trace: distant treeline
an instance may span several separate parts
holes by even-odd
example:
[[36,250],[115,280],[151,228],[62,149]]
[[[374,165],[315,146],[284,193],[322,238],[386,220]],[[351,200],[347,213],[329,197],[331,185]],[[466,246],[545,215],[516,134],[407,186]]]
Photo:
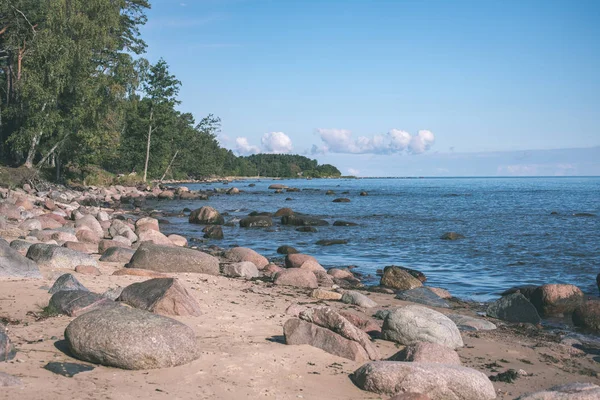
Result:
[[220,128],[220,118],[210,115],[196,122],[192,115],[177,110],[180,81],[170,73],[168,64],[162,59],[154,64],[142,57],[147,47],[138,30],[147,21],[145,13],[150,7],[148,0],[13,0],[0,2],[0,159],[4,164],[25,166],[31,168],[54,168],[57,178],[74,171],[83,176],[101,168],[115,174],[136,172],[141,179],[174,178],[196,178],[215,175],[294,177],[299,175],[312,177],[339,176],[340,172],[331,165],[318,166],[317,161],[302,156],[263,154],[241,158],[220,146],[216,138]]

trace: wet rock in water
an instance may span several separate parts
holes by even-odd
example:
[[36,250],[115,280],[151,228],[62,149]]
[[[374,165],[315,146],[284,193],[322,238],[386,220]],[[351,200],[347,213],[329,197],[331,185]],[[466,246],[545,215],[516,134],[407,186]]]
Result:
[[275,212],[273,216],[276,217],[290,216],[294,214],[294,211],[290,208],[281,208]]
[[450,348],[455,349],[463,346],[463,341],[460,333],[454,322],[444,315],[434,310],[418,305],[410,305],[395,310],[389,313],[385,318],[382,330],[382,335],[384,339],[407,345],[419,342],[428,342],[440,344]]
[[1,324],[0,327],[0,362],[8,361],[14,358],[16,354],[16,351],[8,336],[4,331]]
[[368,193],[365,191],[361,191],[360,194],[360,196],[368,196]]
[[34,244],[29,249],[26,257],[40,264],[52,268],[74,269],[78,265],[88,265],[97,266],[97,262],[91,255],[55,245],[39,244]]
[[412,302],[426,305],[434,307],[446,308],[450,308],[450,305],[448,303],[427,287],[419,287],[413,289],[401,291],[397,293],[396,298],[400,300]]
[[309,288],[314,289],[318,288],[318,283],[317,278],[315,274],[309,270],[298,268],[292,268],[288,269],[285,269],[279,272],[274,275],[274,284],[279,285],[291,286],[303,288]]
[[318,232],[317,228],[310,226],[304,226],[296,229],[296,231],[306,233],[316,233]]
[[268,216],[250,216],[242,219],[239,222],[240,227],[246,228],[265,227],[269,227],[273,226],[272,218]]
[[298,253],[294,253],[292,254],[288,254],[285,258],[285,266],[288,268],[300,268],[304,263],[308,261],[312,261],[318,263],[316,259],[312,256],[304,254]]
[[371,308],[376,307],[379,305],[367,296],[361,293],[354,291],[347,291],[343,293],[341,301],[347,304],[351,304],[356,305],[360,307],[367,308]]
[[286,188],[286,192],[301,192],[301,189],[297,188]]
[[347,244],[348,242],[347,240],[335,239],[324,239],[317,241],[316,244],[321,246],[325,246],[340,245]]
[[358,224],[353,222],[344,221],[338,220],[333,223],[333,226],[342,226],[346,227],[353,226],[358,226]]
[[347,198],[337,198],[332,201],[332,202],[337,203],[347,203],[351,202],[351,200]]
[[363,365],[350,376],[352,380],[360,389],[386,395],[393,395],[404,392],[425,393],[433,400],[490,400],[496,398],[496,393],[493,385],[484,374],[476,370],[462,366],[431,363],[423,363],[388,361],[375,361]]
[[515,293],[520,293],[529,300],[530,300],[531,297],[533,293],[539,286],[535,285],[523,285],[519,286],[513,287],[501,293],[501,296],[506,296]]
[[578,217],[596,217],[596,214],[584,212],[580,212],[582,213],[574,213],[573,216]]
[[81,291],[90,291],[86,287],[79,282],[72,274],[68,273],[62,275],[55,281],[53,285],[48,292],[48,293],[52,294],[56,293],[60,291],[68,291],[72,290]]
[[196,299],[192,297],[178,279],[172,278],[155,278],[143,282],[135,283],[125,287],[117,300],[139,309],[167,316],[173,315],[182,316],[197,316],[201,315],[200,307]]
[[463,315],[459,314],[450,314],[446,316],[451,319],[457,326],[461,330],[493,330],[497,328],[496,325],[486,320]]
[[215,225],[224,225],[224,219],[217,210],[209,206],[204,206],[191,212],[189,218],[189,222],[194,224]]
[[454,365],[462,365],[459,356],[457,352],[445,346],[436,343],[422,342],[418,342],[407,346],[402,350],[390,357],[387,361],[403,361],[410,362],[433,363],[449,364]]
[[489,305],[486,312],[488,316],[510,322],[522,322],[536,324],[540,323],[541,319],[535,307],[531,304],[527,298],[520,293],[514,293],[501,298]]
[[327,226],[330,224],[327,221],[313,217],[306,216],[294,214],[287,216],[282,216],[281,221],[282,225],[305,226]]
[[247,279],[257,278],[260,274],[255,264],[248,261],[243,262],[225,264],[223,267],[223,275],[230,277],[239,277]]
[[199,355],[196,338],[193,330],[186,325],[170,318],[140,310],[126,307],[117,307],[89,312],[73,320],[67,327],[65,331],[65,338],[72,353],[81,360],[103,365],[125,369],[136,370],[172,367],[188,363],[196,359]]
[[253,183],[252,183],[247,186],[249,187],[254,187],[257,185]]
[[100,258],[100,261],[109,262],[128,263],[131,259],[135,253],[135,250],[127,248],[119,247],[111,247],[106,249]]
[[0,240],[0,277],[38,278],[42,277],[38,267],[36,263],[23,255],[9,245],[6,241]]
[[22,386],[22,381],[18,378],[3,372],[0,372],[0,387]]
[[163,191],[158,194],[158,199],[161,200],[173,200],[175,196],[175,195],[172,191],[166,190],[164,191]]
[[311,293],[311,297],[314,298],[322,300],[335,300],[333,301],[341,300],[342,296],[340,293],[326,290],[322,289],[314,289]]
[[231,188],[226,191],[227,196],[228,195],[235,195],[240,194],[240,190],[238,188],[234,187]]
[[234,247],[225,253],[225,258],[231,261],[236,262],[242,262],[246,261],[254,263],[259,270],[267,266],[269,263],[268,259],[255,251],[251,249],[242,247]]
[[465,236],[456,232],[445,232],[441,237],[442,240],[446,240],[453,241],[466,238],[465,237]]
[[566,284],[547,284],[539,287],[534,291],[529,299],[538,311],[540,315],[547,316],[561,316],[564,314],[571,313],[584,302],[584,294],[577,286]]
[[69,316],[77,316],[101,308],[106,308],[119,307],[116,303],[98,294],[87,291],[77,290],[55,292],[51,298],[47,309],[50,314],[61,314]]
[[47,364],[42,368],[62,376],[68,377],[72,377],[78,373],[92,371],[95,367],[83,364],[59,362],[51,362]]
[[553,387],[547,390],[523,395],[516,400],[595,400],[600,398],[600,386],[590,383],[568,383],[570,384],[561,385]]
[[325,194],[328,195],[335,195],[335,192],[332,190],[327,190]]
[[391,288],[401,290],[408,290],[423,286],[422,285],[422,282],[416,278],[404,269],[396,266],[387,266],[384,270],[383,275],[379,285]]
[[151,270],[159,272],[185,272],[215,275],[219,275],[219,260],[211,255],[195,250],[187,248],[154,245],[149,243],[143,243],[136,251],[133,256],[127,267]]
[[277,252],[279,254],[286,254],[284,255],[290,254],[294,254],[298,253],[297,249],[296,249],[293,247],[285,245],[278,247]]
[[600,300],[587,300],[582,304],[575,309],[572,315],[572,319],[575,326],[577,326],[596,332],[600,332]]
[[204,234],[203,238],[213,239],[217,239],[219,240],[224,238],[222,227],[218,225],[214,225],[212,226],[206,226],[203,230]]
[[277,190],[287,189],[288,187],[286,185],[280,184],[271,184],[268,188],[268,189]]
[[[405,271],[415,278],[424,283],[427,281],[427,277],[420,271],[402,266],[389,266]],[[381,272],[381,276],[385,270]]]

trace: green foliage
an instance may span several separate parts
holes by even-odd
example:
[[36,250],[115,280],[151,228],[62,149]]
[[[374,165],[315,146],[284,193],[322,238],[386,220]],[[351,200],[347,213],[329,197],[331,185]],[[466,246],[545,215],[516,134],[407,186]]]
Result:
[[162,59],[152,65],[141,56],[147,47],[140,35],[140,28],[146,21],[145,11],[151,6],[147,0],[0,0],[0,159],[9,164],[48,169],[52,166],[63,179],[94,185],[103,185],[121,182],[137,183],[147,170],[148,179],[181,179],[229,175],[239,176],[312,177],[340,176],[340,172],[332,165],[318,165],[317,161],[294,155],[261,154],[248,157],[239,157],[219,145],[217,138],[221,119],[210,114],[197,123],[191,114],[177,111],[180,82],[169,70],[167,62]]

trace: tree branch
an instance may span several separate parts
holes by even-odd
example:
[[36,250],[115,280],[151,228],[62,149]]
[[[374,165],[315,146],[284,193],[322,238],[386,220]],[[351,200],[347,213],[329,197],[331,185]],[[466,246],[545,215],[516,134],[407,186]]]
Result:
[[31,27],[34,34],[34,35],[37,33],[35,29],[35,26],[37,26],[37,24],[34,26],[28,19],[24,13],[15,7],[11,5],[12,8],[23,16],[23,17],[30,26]]

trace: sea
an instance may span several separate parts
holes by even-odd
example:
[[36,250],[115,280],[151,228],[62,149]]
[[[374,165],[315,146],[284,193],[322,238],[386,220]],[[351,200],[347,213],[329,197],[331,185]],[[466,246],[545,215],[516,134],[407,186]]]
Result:
[[[389,265],[398,265],[420,270],[428,277],[427,285],[448,289],[456,297],[476,301],[491,301],[507,288],[527,284],[566,283],[576,285],[589,295],[598,296],[596,277],[600,272],[600,177],[577,177],[503,178],[478,178],[297,179],[289,180],[255,179],[229,183],[185,184],[189,189],[217,192],[208,200],[164,201],[151,204],[155,209],[179,215],[166,217],[169,223],[161,225],[163,232],[185,235],[192,245],[203,246],[215,245],[225,248],[240,246],[252,248],[270,259],[281,260],[283,256],[275,252],[280,245],[293,246],[300,252],[312,255],[326,268],[355,266],[354,271],[363,275],[366,283],[378,283],[377,271]],[[191,224],[182,212],[185,208],[195,209],[208,204],[226,215],[225,219],[237,221],[253,211],[273,213],[282,207],[327,220],[331,225],[317,228],[317,233],[297,232],[295,227],[281,225],[279,218],[274,218],[273,228],[257,228],[223,227],[225,239],[221,240],[203,239],[202,226]],[[301,191],[276,194],[267,187],[276,182]],[[347,244],[322,246],[315,243],[322,239],[347,239]],[[464,239],[454,241],[442,240],[442,234],[453,231],[464,235]],[[333,222],[339,220],[354,222],[359,225],[349,227],[333,226]],[[243,192],[238,195],[227,195],[220,192],[235,186]],[[340,196],[351,200],[346,203],[332,202]],[[336,195],[326,195],[327,190],[333,190]],[[368,196],[360,196],[360,191],[366,191]]]

